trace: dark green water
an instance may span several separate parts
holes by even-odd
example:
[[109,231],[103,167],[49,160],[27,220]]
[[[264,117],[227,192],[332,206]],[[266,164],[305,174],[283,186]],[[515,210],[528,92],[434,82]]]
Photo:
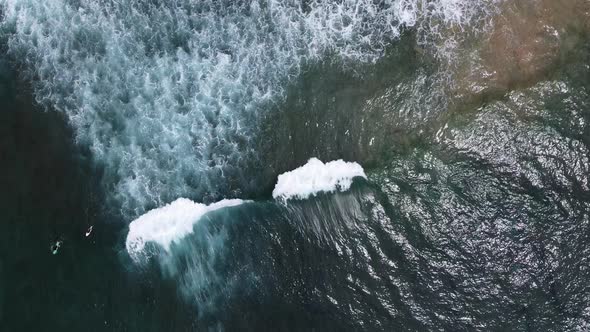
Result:
[[[285,101],[269,105],[256,140],[257,160],[249,162],[253,189],[242,190],[255,201],[207,214],[194,226],[193,233],[173,245],[167,252],[153,245],[156,255],[140,264],[131,260],[124,247],[128,220],[109,205],[109,187],[103,186],[108,163],[97,163],[85,145],[74,143],[74,131],[59,112],[45,110],[34,101],[34,92],[18,60],[6,54],[0,61],[0,331],[188,331],[193,330],[402,331],[582,331],[590,329],[590,153],[590,44],[583,39],[541,78],[529,84],[482,96],[458,107],[448,102],[434,60],[420,52],[410,31],[389,47],[386,56],[374,64],[362,64],[346,69],[336,60],[307,65],[289,87]],[[356,179],[350,190],[282,204],[269,197],[278,174],[298,167],[309,158],[359,160],[369,179]],[[50,246],[57,241],[64,242],[54,256]]]

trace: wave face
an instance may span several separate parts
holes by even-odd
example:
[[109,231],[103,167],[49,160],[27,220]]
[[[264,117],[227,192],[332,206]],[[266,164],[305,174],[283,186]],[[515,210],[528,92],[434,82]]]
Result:
[[347,63],[372,62],[381,56],[390,42],[398,37],[404,27],[417,27],[421,40],[438,34],[446,27],[461,27],[469,24],[491,3],[456,0],[312,1],[276,0],[262,1],[204,0],[155,1],[151,0],[123,1],[58,0],[54,1],[8,0],[2,3],[1,35],[7,42],[9,54],[19,62],[33,80],[36,99],[41,104],[64,113],[75,130],[77,142],[90,148],[97,163],[104,167],[103,185],[109,194],[109,204],[129,218],[138,216],[149,208],[163,205],[179,197],[188,197],[206,201],[242,194],[253,182],[242,172],[256,156],[252,142],[260,118],[267,104],[282,99],[286,85],[306,63],[319,61],[328,54]]

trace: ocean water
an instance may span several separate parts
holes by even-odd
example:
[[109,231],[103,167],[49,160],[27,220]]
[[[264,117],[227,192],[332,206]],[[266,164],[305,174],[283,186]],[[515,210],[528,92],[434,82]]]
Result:
[[566,0],[559,4],[546,0],[335,0],[169,1],[1,0],[0,13],[0,331],[232,331],[236,330],[335,331],[490,331],[584,331],[590,329],[590,160],[590,3],[583,0]]

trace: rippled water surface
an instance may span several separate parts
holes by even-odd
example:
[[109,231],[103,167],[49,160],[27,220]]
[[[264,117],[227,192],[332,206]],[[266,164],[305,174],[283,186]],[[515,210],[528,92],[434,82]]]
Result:
[[[199,331],[204,330],[437,331],[584,331],[590,329],[590,52],[590,3],[583,1],[506,0],[262,1],[70,1],[0,0],[0,313],[0,331]],[[355,161],[354,173],[353,183],[319,184],[348,171],[319,164],[294,172],[310,159]],[[272,195],[280,173],[284,173],[281,192],[305,191],[292,197]],[[128,245],[136,236],[145,236],[140,249]],[[231,204],[216,203],[222,199],[242,199]]]

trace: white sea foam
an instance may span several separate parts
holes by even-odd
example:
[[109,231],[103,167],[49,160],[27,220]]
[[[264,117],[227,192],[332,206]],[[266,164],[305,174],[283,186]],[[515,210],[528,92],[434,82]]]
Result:
[[224,200],[208,205],[197,203],[185,198],[180,198],[173,202],[160,208],[153,209],[133,221],[129,225],[129,231],[126,241],[126,248],[131,257],[136,258],[140,255],[148,242],[156,243],[166,250],[169,250],[171,244],[176,241],[180,240],[193,231],[194,224],[198,222],[202,216],[209,212],[242,204],[244,201],[238,199]]
[[104,185],[112,204],[130,218],[140,215],[149,207],[162,205],[178,197],[224,196],[230,188],[228,184],[246,178],[240,173],[248,159],[245,155],[254,154],[251,141],[265,103],[282,97],[287,81],[298,74],[302,63],[319,60],[328,52],[348,62],[370,62],[379,58],[404,27],[416,27],[420,35],[437,34],[440,25],[463,26],[469,23],[483,3],[497,0],[337,0],[332,1],[264,0],[241,1],[231,0],[120,1],[116,0],[5,0],[0,2],[0,37],[7,42],[9,52],[35,80],[34,91],[38,102],[65,113],[76,132],[78,142],[90,148],[96,161],[105,167]]
[[279,175],[276,186],[273,191],[273,197],[280,199],[305,199],[320,192],[333,192],[338,190],[345,191],[349,189],[355,177],[361,177],[367,179],[363,169],[357,162],[346,162],[342,160],[338,160],[325,163],[316,158],[311,158],[306,164],[294,170]]

